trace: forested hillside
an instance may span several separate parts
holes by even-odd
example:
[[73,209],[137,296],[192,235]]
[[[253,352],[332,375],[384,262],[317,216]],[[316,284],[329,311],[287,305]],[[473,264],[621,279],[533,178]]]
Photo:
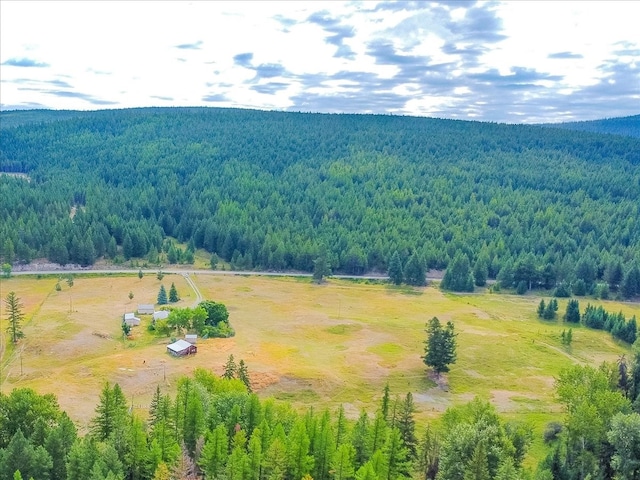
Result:
[[634,116],[578,122],[570,122],[554,124],[545,124],[544,126],[556,128],[562,128],[572,130],[621,135],[640,138],[640,114]]
[[505,265],[522,268],[530,286],[543,285],[549,287],[579,275],[591,284],[603,277],[616,289],[621,275],[640,258],[640,139],[541,127],[390,116],[309,114],[209,108],[169,108],[84,112],[76,118],[68,111],[58,119],[46,112],[1,112],[0,159],[2,171],[24,173],[28,178],[0,175],[0,233],[3,261],[23,263],[42,256],[59,263],[93,264],[98,258],[159,257],[169,236],[216,254],[240,268],[312,270],[322,246],[326,248],[333,271],[360,274],[370,270],[386,271],[391,254],[397,250],[403,263],[414,253],[428,268],[443,268],[461,251],[473,265],[483,261],[489,276],[496,276]]

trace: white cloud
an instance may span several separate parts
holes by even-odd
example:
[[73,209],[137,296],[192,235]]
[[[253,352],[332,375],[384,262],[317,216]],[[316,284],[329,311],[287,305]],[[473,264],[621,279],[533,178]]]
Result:
[[[638,114],[637,98],[640,92],[636,52],[640,49],[639,2],[480,2],[468,8],[423,2],[416,9],[397,1],[386,5],[369,2],[118,2],[27,2],[2,0],[0,18],[1,107],[7,108],[40,104],[50,108],[87,109],[163,105],[216,105],[298,110],[394,113],[521,122],[596,118],[610,111],[612,98],[616,100],[615,114]],[[239,66],[233,56],[251,52],[252,60]]]

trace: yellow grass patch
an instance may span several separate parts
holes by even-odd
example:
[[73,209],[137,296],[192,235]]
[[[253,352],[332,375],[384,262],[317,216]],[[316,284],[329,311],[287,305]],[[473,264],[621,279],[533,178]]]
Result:
[[[562,418],[553,396],[553,380],[562,367],[577,363],[596,365],[603,361],[614,361],[629,350],[606,333],[573,326],[573,346],[564,347],[559,337],[566,324],[538,320],[535,313],[540,297],[481,294],[461,295],[445,294],[432,287],[414,289],[332,280],[320,286],[301,279],[212,275],[203,272],[190,275],[206,298],[226,304],[236,334],[235,338],[199,340],[197,356],[175,359],[165,352],[169,339],[153,337],[146,329],[150,316],[142,316],[142,325],[133,329],[132,340],[123,341],[120,326],[123,312],[134,311],[138,303],[154,303],[161,283],[154,275],[136,276],[76,277],[73,288],[61,281],[62,291],[55,292],[56,278],[13,278],[2,282],[2,291],[15,290],[25,305],[27,320],[24,329],[26,337],[15,349],[9,349],[2,361],[3,392],[15,387],[31,387],[40,392],[56,393],[63,408],[84,427],[93,415],[102,383],[118,381],[138,412],[144,413],[156,385],[171,393],[177,378],[203,366],[220,374],[229,355],[245,361],[258,394],[290,400],[297,407],[335,408],[343,403],[348,414],[356,417],[362,407],[371,412],[377,407],[385,384],[389,383],[394,396],[413,392],[419,421],[438,416],[448,406],[465,402],[478,395],[491,401],[509,418],[532,418],[539,434],[548,420]],[[453,320],[458,336],[458,361],[436,386],[422,362],[426,322],[435,315],[443,322]],[[181,275],[166,275],[163,282],[167,290],[173,280],[182,298],[178,306],[192,306],[196,297]],[[639,305],[605,302],[605,309],[640,316]],[[561,300],[559,313],[563,314],[567,300]],[[588,302],[581,300],[582,310]]]

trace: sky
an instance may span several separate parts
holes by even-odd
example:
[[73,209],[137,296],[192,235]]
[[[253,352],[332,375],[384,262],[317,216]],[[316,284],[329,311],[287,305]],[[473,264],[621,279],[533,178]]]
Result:
[[529,1],[479,2],[462,0],[354,2],[320,1],[214,1],[121,1],[0,1],[0,110],[40,108],[86,110],[156,106],[210,106],[310,112],[391,114],[515,123],[561,122],[640,114],[640,1]]

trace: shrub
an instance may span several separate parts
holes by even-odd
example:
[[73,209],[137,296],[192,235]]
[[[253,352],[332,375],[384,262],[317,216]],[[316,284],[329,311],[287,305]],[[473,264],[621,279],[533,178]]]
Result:
[[551,422],[547,424],[547,425],[543,435],[544,441],[547,444],[557,439],[558,435],[562,432],[563,428],[562,424],[558,422]]

